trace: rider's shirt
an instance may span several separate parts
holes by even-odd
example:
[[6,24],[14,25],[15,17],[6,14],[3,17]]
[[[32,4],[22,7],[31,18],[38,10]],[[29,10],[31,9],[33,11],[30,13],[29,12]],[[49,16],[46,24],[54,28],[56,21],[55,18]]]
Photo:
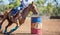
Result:
[[18,6],[18,10],[20,10],[24,8],[28,7],[28,5],[32,3],[34,0],[21,0],[21,4],[19,8]]

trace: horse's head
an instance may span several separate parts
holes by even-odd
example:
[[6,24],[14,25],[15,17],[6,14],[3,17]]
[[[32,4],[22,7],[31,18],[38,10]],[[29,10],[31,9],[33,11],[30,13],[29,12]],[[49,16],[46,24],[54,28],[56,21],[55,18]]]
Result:
[[32,1],[32,5],[31,3],[29,6],[30,11],[32,11],[34,15],[38,15],[37,9],[35,5],[34,5]]

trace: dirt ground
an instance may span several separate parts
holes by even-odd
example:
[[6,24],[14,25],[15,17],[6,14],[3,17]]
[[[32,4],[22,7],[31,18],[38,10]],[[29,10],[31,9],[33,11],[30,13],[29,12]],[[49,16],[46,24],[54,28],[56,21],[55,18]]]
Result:
[[43,23],[42,26],[43,24],[42,29],[42,35],[60,35],[60,19],[43,19]]
[[[43,19],[42,22],[42,35],[60,35],[60,20],[58,19]],[[17,30],[12,33],[12,34],[16,35],[25,35],[25,33],[28,33],[26,35],[30,35],[31,31],[31,22],[30,18],[28,18],[24,21],[26,22],[20,26]],[[5,26],[6,26],[8,22],[6,20],[2,26],[3,27],[2,29],[4,32]],[[13,25],[8,28],[8,31],[16,26],[13,22]],[[4,35],[2,34],[0,34],[0,35]],[[18,34],[16,34],[16,33],[17,33]]]

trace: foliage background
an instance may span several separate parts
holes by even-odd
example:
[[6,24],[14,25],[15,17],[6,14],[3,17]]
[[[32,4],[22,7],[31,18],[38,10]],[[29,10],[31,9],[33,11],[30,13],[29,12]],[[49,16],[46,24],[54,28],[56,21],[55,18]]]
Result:
[[[50,16],[60,16],[60,1],[58,0],[35,0],[34,4],[37,6],[37,10],[38,10],[40,16],[45,16],[43,15]],[[0,0],[0,13],[3,12],[4,12],[8,9],[11,8],[15,8],[15,7],[20,5],[20,0]],[[30,12],[29,16],[31,16],[33,14]]]

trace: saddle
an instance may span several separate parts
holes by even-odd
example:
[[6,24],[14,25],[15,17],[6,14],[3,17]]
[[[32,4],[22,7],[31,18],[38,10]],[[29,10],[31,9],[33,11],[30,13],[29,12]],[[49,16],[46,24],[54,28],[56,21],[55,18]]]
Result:
[[17,13],[18,14],[21,16],[22,11],[26,8],[26,7],[19,10],[17,8],[13,9],[15,8],[11,9],[9,16],[10,17],[8,18],[13,20],[14,18],[18,18],[17,15],[18,17]]
[[[20,14],[21,14],[23,10],[11,9],[10,13],[9,14],[9,20],[10,18],[13,22],[15,18],[16,19],[19,17],[16,17],[20,15],[21,16]],[[17,15],[18,13],[19,15]]]
[[10,12],[10,14],[8,15],[12,16],[16,15],[18,12],[18,10],[13,8]]

